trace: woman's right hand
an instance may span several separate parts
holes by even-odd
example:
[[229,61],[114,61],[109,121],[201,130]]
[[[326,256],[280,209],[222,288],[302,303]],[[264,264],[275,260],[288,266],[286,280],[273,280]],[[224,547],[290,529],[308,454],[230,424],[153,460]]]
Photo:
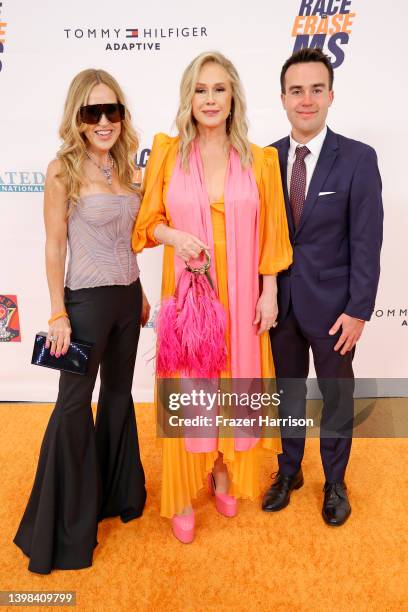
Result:
[[209,250],[209,246],[204,243],[195,236],[184,231],[173,229],[172,244],[175,250],[176,255],[187,262],[191,259],[195,259],[199,257],[200,253],[204,250]]
[[[71,335],[71,328],[69,320],[67,317],[61,317],[50,324],[48,333],[47,335],[46,348],[51,347],[50,355],[56,355],[57,359],[61,355],[65,355],[69,347]],[[54,340],[50,340],[50,338],[54,338]]]

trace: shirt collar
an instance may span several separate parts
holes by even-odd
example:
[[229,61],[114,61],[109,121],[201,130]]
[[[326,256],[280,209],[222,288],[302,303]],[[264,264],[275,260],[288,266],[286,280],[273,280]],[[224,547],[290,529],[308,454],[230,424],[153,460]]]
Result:
[[327,126],[325,125],[323,129],[312,139],[308,142],[303,144],[296,142],[293,138],[291,133],[290,136],[290,143],[289,152],[288,156],[291,161],[295,159],[295,151],[297,146],[306,146],[309,150],[311,155],[318,159],[322,146],[327,134]]

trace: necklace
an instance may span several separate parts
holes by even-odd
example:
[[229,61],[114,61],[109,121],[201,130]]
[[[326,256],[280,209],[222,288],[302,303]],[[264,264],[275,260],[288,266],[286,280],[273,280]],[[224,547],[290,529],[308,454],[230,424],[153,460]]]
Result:
[[112,185],[112,173],[114,165],[114,161],[110,153],[110,151],[108,151],[108,165],[106,166],[101,166],[91,157],[90,153],[86,150],[86,154],[89,159],[101,172],[103,174],[109,185]]

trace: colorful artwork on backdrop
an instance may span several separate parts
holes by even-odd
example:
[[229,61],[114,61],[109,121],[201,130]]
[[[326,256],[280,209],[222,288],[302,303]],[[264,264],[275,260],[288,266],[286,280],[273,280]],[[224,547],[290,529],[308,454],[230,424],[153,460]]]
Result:
[[339,67],[345,59],[345,53],[343,47],[349,43],[352,27],[356,13],[351,11],[352,0],[302,0],[300,6],[298,14],[294,20],[291,37],[295,37],[293,53],[305,47],[320,48],[331,56],[333,68]]
[[19,317],[17,301],[17,295],[0,295],[0,342],[21,342],[21,337]]

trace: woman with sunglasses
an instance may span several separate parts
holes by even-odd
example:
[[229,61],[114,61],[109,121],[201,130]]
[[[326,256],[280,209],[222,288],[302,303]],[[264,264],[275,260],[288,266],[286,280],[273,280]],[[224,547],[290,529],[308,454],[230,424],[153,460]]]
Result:
[[[67,352],[71,337],[92,344],[89,367],[86,376],[61,371],[58,397],[43,440],[33,489],[14,541],[30,559],[29,570],[46,575],[53,569],[77,569],[90,566],[97,541],[98,520],[119,515],[124,523],[142,515],[146,497],[144,471],[140,460],[136,422],[131,391],[140,327],[148,321],[149,306],[141,287],[136,257],[131,251],[131,232],[140,204],[134,161],[138,140],[125,105],[122,91],[115,79],[105,71],[89,69],[78,74],[73,80],[68,91],[60,133],[63,142],[56,159],[49,164],[46,177],[44,207],[46,235],[46,267],[51,306],[47,344],[58,359]],[[95,425],[92,416],[91,399],[99,367],[101,383]],[[70,256],[64,283],[67,243]]]

